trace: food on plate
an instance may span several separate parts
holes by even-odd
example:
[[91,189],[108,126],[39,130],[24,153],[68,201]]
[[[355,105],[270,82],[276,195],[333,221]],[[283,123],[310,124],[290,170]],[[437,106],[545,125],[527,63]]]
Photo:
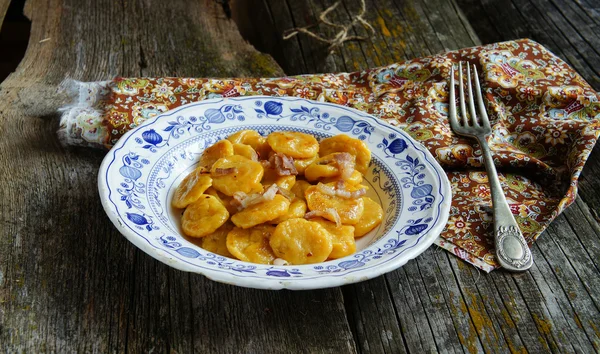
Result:
[[370,198],[366,197],[362,197],[364,205],[364,211],[361,217],[358,222],[355,226],[355,231],[354,233],[355,237],[361,237],[373,230],[377,226],[382,222],[384,214],[383,210],[380,204],[379,204]]
[[192,237],[201,237],[209,235],[214,232],[226,222],[229,218],[229,213],[223,204],[214,197],[209,195],[203,195],[196,201],[186,207],[181,220],[182,228],[185,234]]
[[259,225],[247,229],[235,228],[228,233],[226,244],[230,253],[240,260],[255,263],[268,264],[272,264],[276,257],[269,244],[270,239],[276,228],[270,225]]
[[[353,225],[357,223],[363,214],[364,208],[364,202],[360,197],[366,190],[361,186],[349,185],[345,184],[333,183],[326,184],[320,183],[315,186],[311,186],[306,190],[305,194],[309,210],[325,212],[330,209],[335,210],[339,216],[339,223]],[[331,221],[336,222],[336,217],[325,215],[323,217]]]
[[312,135],[290,131],[274,132],[265,137],[252,130],[242,130],[206,148],[200,158],[199,167],[183,179],[173,194],[172,206],[184,210],[180,221],[185,235],[198,239],[196,243],[209,252],[253,263],[280,265],[312,264],[348,256],[356,252],[356,238],[361,237],[373,230],[382,222],[384,214],[382,206],[366,196],[367,187],[361,184],[372,155],[364,142],[345,135],[338,135],[318,141]]
[[305,169],[315,161],[318,157],[318,155],[313,156],[313,157],[305,159],[294,159],[293,162],[296,169],[299,174],[303,174],[305,173]]
[[297,180],[293,187],[292,186],[291,192],[294,193],[295,197],[300,199],[304,201],[306,201],[305,194],[306,189],[311,186],[311,184],[305,180]]
[[212,185],[212,180],[207,170],[202,167],[198,167],[191,173],[184,178],[184,179],[175,190],[172,200],[172,205],[177,208],[184,208],[191,203],[199,199],[202,194]]
[[233,196],[234,193],[241,192],[248,194],[262,192],[263,187],[260,182],[264,173],[264,169],[260,163],[239,155],[220,158],[213,164],[210,171],[213,181],[212,186],[218,191],[228,196]]
[[231,217],[231,221],[238,227],[243,228],[249,228],[264,223],[268,222],[286,214],[288,211],[290,205],[290,201],[285,197],[277,193],[271,200],[264,200],[259,203],[249,206],[235,214]]
[[282,175],[278,174],[278,171],[274,168],[268,167],[265,168],[263,177],[261,182],[264,186],[266,188],[273,184],[277,184],[281,188],[289,190],[293,187],[296,182],[296,175]]
[[295,198],[290,204],[288,211],[283,215],[275,219],[271,220],[271,223],[278,224],[286,220],[294,218],[302,218],[306,215],[307,207],[306,202],[301,199]]
[[254,130],[243,130],[233,134],[226,139],[235,144],[242,144],[251,146],[259,155],[260,159],[266,159],[272,149],[267,142],[267,139]]
[[267,138],[268,143],[274,151],[288,156],[293,158],[306,159],[311,158],[317,155],[319,151],[319,144],[315,137],[306,133],[283,131],[285,132],[275,132],[270,134]]
[[320,218],[313,219],[313,221],[321,225],[328,231],[331,236],[332,244],[332,250],[328,258],[333,259],[341,258],[353,254],[356,250],[356,246],[354,234],[355,226],[347,225],[342,225],[338,226],[336,223]]
[[200,246],[206,250],[213,253],[226,257],[232,258],[233,256],[229,251],[226,243],[228,234],[234,227],[231,223],[227,222],[213,233],[199,239],[201,240]]
[[270,239],[270,245],[277,257],[283,259],[291,264],[307,264],[323,262],[328,258],[332,250],[332,236],[324,227],[315,222],[308,221],[302,218],[295,218],[280,223],[276,228]]
[[342,134],[324,139],[320,142],[320,156],[325,156],[337,152],[347,152],[354,156],[356,160],[356,169],[363,174],[367,172],[371,157],[371,153],[367,145],[362,140],[355,139],[343,134]]
[[234,156],[234,149],[233,145],[230,141],[226,140],[221,140],[212,145],[204,150],[199,162],[199,166],[210,169],[215,162],[220,159],[225,157]]
[[234,155],[239,155],[247,158],[253,161],[258,161],[258,153],[249,145],[248,145],[237,143],[233,144],[233,149]]

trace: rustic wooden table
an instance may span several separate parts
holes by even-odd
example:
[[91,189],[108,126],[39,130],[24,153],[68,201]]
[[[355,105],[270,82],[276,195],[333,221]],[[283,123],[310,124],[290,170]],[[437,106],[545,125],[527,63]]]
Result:
[[[328,57],[324,45],[304,35],[284,42],[280,34],[290,27],[314,23],[319,13],[329,6],[332,0],[121,0],[27,0],[23,11],[32,24],[27,52],[16,70],[0,86],[0,347],[9,352],[211,352],[276,353],[529,352],[567,352],[590,353],[600,351],[600,161],[600,149],[596,147],[581,177],[579,198],[547,230],[533,248],[536,263],[528,273],[514,275],[499,270],[487,275],[435,246],[399,270],[366,282],[325,290],[298,292],[249,290],[212,282],[201,276],[176,271],[142,253],[118,233],[103,212],[96,189],[96,176],[104,151],[61,147],[57,139],[57,107],[65,101],[55,95],[56,85],[66,76],[82,80],[102,80],[117,76],[272,76],[329,71],[352,71],[452,49],[528,36],[542,43],[572,65],[599,91],[600,85],[600,4],[595,0],[367,0],[367,19],[377,31],[368,41],[348,43]],[[359,1],[346,0],[332,14],[333,20],[344,21],[359,10]],[[11,1],[0,0],[0,24]],[[367,34],[363,28],[356,28],[356,34]],[[320,27],[328,35],[333,30]]]

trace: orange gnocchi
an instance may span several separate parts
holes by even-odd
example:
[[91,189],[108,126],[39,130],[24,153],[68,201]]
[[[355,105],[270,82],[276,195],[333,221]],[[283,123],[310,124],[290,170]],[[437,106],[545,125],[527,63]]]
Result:
[[[361,217],[364,211],[364,202],[361,198],[351,199],[345,198],[335,195],[330,195],[323,192],[316,186],[311,186],[306,190],[305,195],[308,207],[311,211],[313,210],[325,212],[329,209],[335,209],[339,215],[341,223],[351,225],[357,224]],[[335,220],[331,220],[331,217],[326,217],[331,221],[337,221]]]
[[224,157],[234,156],[234,150],[233,145],[230,141],[226,140],[221,140],[204,150],[204,151],[200,158],[199,165],[205,168],[210,169],[215,162],[220,159]]
[[187,235],[193,237],[204,237],[214,232],[226,222],[229,218],[229,213],[225,207],[214,197],[209,195],[202,195],[199,199],[187,207],[184,212],[181,220],[183,232]]
[[304,201],[306,201],[305,194],[306,189],[310,187],[311,185],[310,183],[304,180],[297,180],[291,190],[293,194],[294,193],[295,197],[300,199]]
[[367,172],[371,157],[371,153],[366,144],[366,143],[360,140],[352,138],[346,135],[341,134],[324,139],[320,142],[320,155],[323,156],[337,152],[347,152],[356,157],[356,169],[360,172],[364,174]]
[[213,187],[220,192],[231,197],[235,192],[254,193],[260,192],[264,189],[260,183],[264,173],[264,170],[261,164],[238,155],[221,158],[214,163],[211,169],[211,176],[213,179]]
[[316,161],[318,157],[318,155],[312,156],[314,157],[303,159],[294,159],[294,165],[299,175],[300,174],[304,174],[307,167]]
[[270,244],[276,256],[285,260],[291,264],[307,264],[323,262],[328,258],[333,248],[332,240],[331,236],[324,227],[317,223],[300,218],[285,221],[279,224],[276,228],[270,240]]
[[232,204],[233,198],[220,193],[213,188],[211,187],[205,191],[205,194],[211,195],[215,197],[218,201],[222,203],[231,215],[235,214],[238,211],[236,206]]
[[242,130],[231,135],[226,139],[235,144],[243,144],[251,146],[259,155],[259,156],[265,160],[271,150],[266,138],[262,136],[257,132],[252,130]]
[[233,146],[233,150],[235,155],[239,155],[247,158],[254,161],[258,161],[258,155],[256,151],[249,145],[234,143]]
[[172,205],[176,208],[184,208],[191,203],[199,199],[199,198],[212,184],[212,180],[205,169],[203,167],[199,167],[183,179],[183,180],[175,190],[172,201]]
[[260,225],[247,229],[235,228],[227,234],[226,246],[230,253],[242,261],[265,264],[271,264],[276,257],[270,246],[269,241],[275,229],[275,226],[265,225]]
[[227,237],[228,233],[232,230],[233,226],[232,224],[226,223],[210,235],[206,236],[201,239],[201,247],[210,252],[226,257],[232,257],[232,255],[229,251],[226,244]]
[[294,218],[302,218],[305,216],[307,208],[306,203],[301,199],[296,198],[290,204],[288,211],[283,215],[277,218],[272,220],[271,223],[278,224],[286,220]]
[[319,151],[319,144],[314,136],[298,132],[274,132],[268,136],[267,141],[273,150],[273,151],[282,153],[295,159],[296,158],[304,159],[311,158],[317,155]]
[[[358,185],[362,183],[363,179],[363,175],[359,172],[356,170],[354,171],[353,171],[349,178],[348,178],[343,182],[353,185]],[[332,178],[325,178],[321,181],[326,184],[339,181],[341,179],[338,177],[334,177]],[[366,189],[365,185],[360,187],[365,187]]]
[[382,207],[377,203],[370,198],[366,197],[363,197],[364,209],[363,215],[361,217],[355,227],[355,237],[359,237],[363,236],[372,230],[376,227],[382,222],[384,213]]
[[242,130],[204,150],[199,162],[199,168],[190,173],[175,190],[171,203],[175,208],[185,208],[181,220],[182,232],[196,244],[210,252],[248,262],[270,264],[284,261],[292,265],[317,263],[348,256],[356,252],[355,238],[361,237],[377,227],[382,222],[384,215],[383,208],[373,200],[364,196],[368,188],[361,184],[372,155],[364,142],[344,135],[323,139],[320,144],[314,136],[297,132],[275,132],[265,137],[252,130]]
[[278,186],[287,190],[291,190],[296,182],[296,176],[292,175],[284,176],[279,176],[274,168],[270,168],[265,169],[263,177],[261,182],[264,186],[266,188],[272,184],[277,184]]
[[270,221],[286,214],[288,211],[290,205],[290,201],[282,195],[275,195],[273,199],[262,202],[248,207],[232,216],[231,220],[237,227],[244,228],[249,228]]
[[333,222],[319,218],[312,220],[325,228],[330,233],[332,240],[332,250],[328,258],[333,259],[341,258],[353,254],[356,250],[356,246],[354,234],[355,234],[355,226],[343,225],[338,226]]

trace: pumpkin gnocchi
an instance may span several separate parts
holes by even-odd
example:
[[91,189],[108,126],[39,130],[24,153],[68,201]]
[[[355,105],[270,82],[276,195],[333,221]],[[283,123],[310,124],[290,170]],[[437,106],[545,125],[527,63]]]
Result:
[[283,215],[277,218],[272,220],[271,223],[278,224],[286,220],[294,218],[302,218],[305,216],[307,208],[305,201],[301,199],[295,198],[290,204],[288,211]]
[[192,242],[212,253],[249,262],[267,264],[279,264],[284,261],[291,265],[310,264],[348,256],[356,251],[355,238],[361,237],[377,227],[383,221],[383,208],[373,200],[364,196],[368,187],[361,184],[372,155],[364,142],[344,135],[340,135],[324,139],[319,143],[315,137],[304,133],[285,131],[272,133],[265,138],[254,130],[241,130],[205,149],[200,158],[199,167],[191,173],[176,187],[171,203],[175,208],[185,208],[181,220],[183,234],[197,240]]
[[232,230],[233,226],[232,224],[228,222],[222,226],[213,233],[205,237],[201,238],[201,247],[208,251],[222,256],[231,258],[232,256],[227,247],[226,242],[228,233]]
[[355,237],[361,237],[368,233],[376,227],[382,222],[384,213],[382,207],[377,203],[370,198],[366,197],[362,197],[364,205],[364,211],[361,217],[358,222],[355,226]]
[[231,196],[236,192],[251,193],[261,192],[263,188],[260,182],[264,174],[264,170],[261,164],[239,155],[234,155],[229,157],[225,157],[218,160],[212,165],[211,172],[211,176],[213,180],[213,187],[218,191],[226,195]]
[[292,175],[282,176],[278,175],[276,170],[273,168],[266,168],[261,182],[264,186],[266,188],[272,184],[277,184],[278,186],[287,190],[291,190],[296,182],[296,176]]
[[227,234],[226,245],[229,252],[237,258],[243,261],[255,263],[268,264],[272,264],[276,257],[270,246],[269,241],[276,227],[269,225],[260,225],[247,229],[235,228]]
[[297,180],[293,187],[292,186],[291,192],[294,193],[295,197],[300,199],[304,201],[306,201],[305,194],[306,189],[312,185],[308,182],[304,180]]
[[220,140],[211,146],[204,150],[204,151],[200,158],[199,165],[209,170],[215,162],[220,159],[224,157],[234,156],[234,149],[233,145],[230,141],[226,140]]
[[320,142],[320,155],[323,156],[337,152],[347,152],[356,157],[356,169],[363,174],[367,172],[371,157],[371,153],[366,144],[366,143],[360,140],[352,138],[346,135],[341,134],[324,139]]
[[285,260],[291,264],[307,264],[323,262],[329,257],[333,247],[332,238],[325,228],[316,222],[308,221],[302,218],[295,218],[280,223],[276,228],[270,240],[270,244],[276,256]]
[[318,157],[318,155],[316,155],[311,158],[303,159],[294,159],[294,165],[296,169],[299,174],[304,174],[307,167],[316,161]]
[[317,155],[319,151],[319,144],[315,137],[308,134],[297,132],[274,132],[268,136],[267,141],[273,150],[273,151],[282,153],[293,158],[306,159],[311,158]]
[[[312,211],[320,211],[325,212],[330,209],[336,210],[339,216],[341,223],[351,225],[357,224],[361,217],[364,211],[364,201],[360,198],[346,198],[333,194],[335,195],[328,194],[317,186],[312,186],[306,189],[305,195],[308,207]],[[328,219],[335,222],[330,216],[324,216]],[[325,186],[335,188],[332,183]]]
[[258,155],[256,151],[249,145],[235,143],[234,145],[233,143],[233,150],[235,155],[239,155],[247,158],[254,161],[258,161]]
[[266,138],[262,136],[257,132],[253,130],[242,130],[231,135],[226,139],[235,144],[242,144],[251,146],[259,155],[262,159],[266,159],[266,158],[271,150]]
[[198,200],[188,206],[184,212],[181,220],[183,232],[187,235],[193,237],[204,237],[214,232],[220,227],[229,219],[229,213],[225,207],[214,197],[209,195],[202,195]]
[[232,222],[238,227],[243,228],[249,228],[270,221],[286,214],[288,211],[290,205],[290,201],[285,197],[281,195],[275,195],[272,200],[267,200],[257,204],[250,206],[235,214],[231,218]]
[[172,200],[172,205],[176,208],[184,208],[191,203],[199,199],[202,194],[212,185],[212,180],[205,169],[203,167],[199,167],[183,179],[183,180],[175,190]]
[[332,241],[332,250],[328,258],[333,259],[341,258],[354,253],[356,250],[356,246],[354,234],[355,234],[355,226],[343,225],[338,226],[333,222],[320,218],[318,218],[313,220],[322,226],[330,233]]

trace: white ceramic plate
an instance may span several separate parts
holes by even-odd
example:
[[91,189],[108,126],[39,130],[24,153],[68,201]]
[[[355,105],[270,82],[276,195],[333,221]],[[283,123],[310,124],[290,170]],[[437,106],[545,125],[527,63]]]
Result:
[[[178,269],[202,274],[216,281],[246,287],[270,289],[310,289],[331,287],[366,280],[398,268],[427,249],[446,225],[451,199],[450,183],[442,169],[427,150],[401,130],[360,111],[337,105],[289,97],[272,97],[252,96],[226,99],[213,99],[190,104],[149,119],[142,125],[125,134],[106,156],[99,171],[99,192],[105,211],[120,232],[137,247],[158,260]],[[357,240],[357,252],[347,257],[318,264],[295,266],[277,266],[248,263],[213,254],[187,241],[180,230],[180,214],[169,206],[174,189],[186,175],[194,169],[204,148],[242,129],[253,129],[265,135],[275,131],[298,131],[311,134],[319,139],[338,134],[346,134],[365,141],[371,150],[373,158],[364,182],[370,187],[369,196],[382,205],[385,211],[384,222],[369,234]]]

